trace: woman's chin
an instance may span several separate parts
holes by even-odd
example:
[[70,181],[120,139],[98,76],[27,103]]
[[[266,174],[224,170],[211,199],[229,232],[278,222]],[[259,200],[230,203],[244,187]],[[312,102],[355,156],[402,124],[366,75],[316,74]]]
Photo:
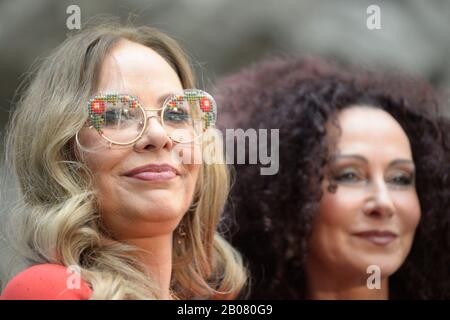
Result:
[[176,207],[172,204],[164,207],[159,206],[155,207],[150,206],[144,210],[139,211],[138,215],[142,220],[150,222],[156,222],[154,223],[176,220],[181,220],[187,210],[181,207]]
[[355,269],[360,273],[364,274],[368,276],[375,273],[380,274],[381,277],[389,277],[399,269],[402,263],[398,257],[387,255],[383,256],[377,255],[376,256],[370,255],[372,256],[365,257],[355,263]]

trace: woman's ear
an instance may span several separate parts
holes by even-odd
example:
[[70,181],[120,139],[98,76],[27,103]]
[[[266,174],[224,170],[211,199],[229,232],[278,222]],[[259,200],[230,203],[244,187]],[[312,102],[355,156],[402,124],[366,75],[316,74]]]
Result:
[[68,160],[70,168],[74,170],[74,174],[85,180],[85,184],[86,182],[89,186],[92,182],[91,177],[91,173],[89,169],[85,164],[85,152],[82,151],[83,147],[79,143],[78,137],[74,137],[69,140],[66,146],[66,155],[65,159]]
[[68,143],[70,152],[73,157],[76,161],[84,163],[84,154],[80,149],[82,148],[79,141],[79,133],[77,132],[75,136],[73,138],[72,137]]

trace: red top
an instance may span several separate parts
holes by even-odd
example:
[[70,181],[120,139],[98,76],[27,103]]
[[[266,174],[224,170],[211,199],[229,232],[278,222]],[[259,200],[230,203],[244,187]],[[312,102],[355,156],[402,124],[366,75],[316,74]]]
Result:
[[54,264],[40,264],[28,268],[11,279],[4,289],[0,297],[0,300],[88,300],[92,293],[90,287],[72,270],[62,265]]

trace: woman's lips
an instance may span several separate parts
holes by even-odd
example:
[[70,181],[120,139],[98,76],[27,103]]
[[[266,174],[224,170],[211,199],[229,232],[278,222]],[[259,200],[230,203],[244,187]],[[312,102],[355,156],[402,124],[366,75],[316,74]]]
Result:
[[178,171],[173,167],[169,165],[165,164],[160,165],[154,164],[150,164],[136,168],[125,174],[125,176],[141,180],[150,181],[160,181],[169,180],[174,178],[178,176]]
[[389,244],[394,241],[397,237],[398,236],[394,233],[389,231],[381,231],[371,230],[373,231],[368,231],[356,233],[355,235],[376,245],[383,246],[385,246]]
[[165,171],[161,172],[143,172],[133,175],[132,177],[137,179],[150,181],[157,180],[168,180],[172,179],[176,177],[176,174],[172,171]]

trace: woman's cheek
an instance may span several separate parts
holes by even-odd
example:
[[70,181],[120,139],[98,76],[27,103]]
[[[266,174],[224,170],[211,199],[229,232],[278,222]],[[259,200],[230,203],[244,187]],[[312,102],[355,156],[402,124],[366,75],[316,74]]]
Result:
[[334,194],[325,189],[320,205],[319,213],[321,221],[328,224],[338,226],[340,225],[348,229],[348,224],[354,221],[354,215],[361,211],[362,206],[363,193],[355,188],[347,188],[340,185]]
[[174,162],[183,165],[187,170],[189,165],[201,164],[203,160],[202,157],[202,151],[200,146],[196,144],[192,143],[193,144],[176,144],[173,148],[171,154],[172,158]]
[[419,200],[416,191],[409,192],[405,192],[396,195],[395,202],[401,225],[401,227],[405,233],[410,234],[414,233],[420,221],[421,217],[421,210]]

